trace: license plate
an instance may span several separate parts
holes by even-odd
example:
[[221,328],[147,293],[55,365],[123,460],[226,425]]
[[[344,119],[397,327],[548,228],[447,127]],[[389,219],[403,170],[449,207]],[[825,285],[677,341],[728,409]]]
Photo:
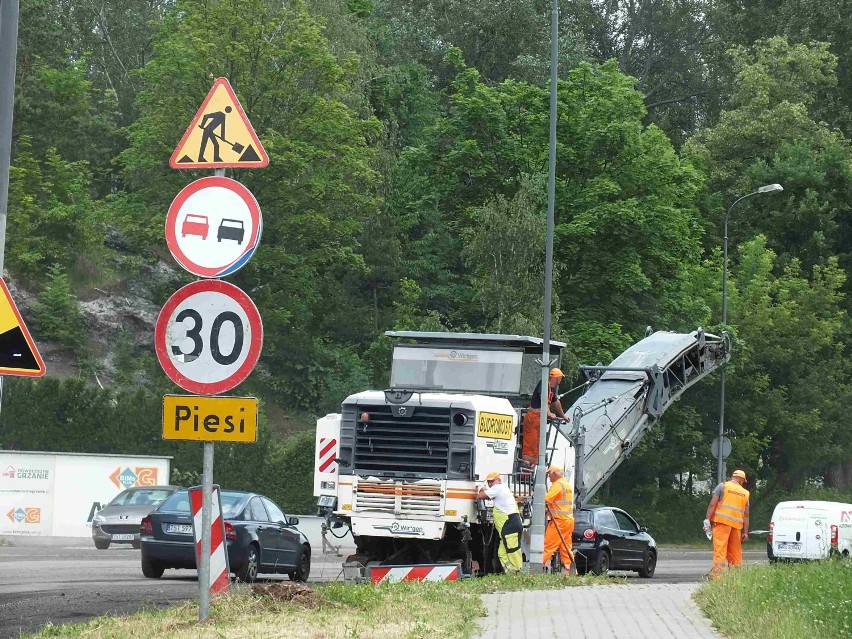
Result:
[[188,524],[166,524],[165,532],[173,534],[193,534],[192,525]]
[[111,534],[111,540],[116,541],[131,541],[135,538],[133,534]]
[[801,551],[801,542],[778,542],[778,550]]

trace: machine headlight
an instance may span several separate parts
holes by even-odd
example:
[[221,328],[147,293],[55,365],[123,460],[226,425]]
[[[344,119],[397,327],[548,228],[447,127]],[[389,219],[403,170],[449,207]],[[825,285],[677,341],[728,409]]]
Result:
[[333,495],[323,495],[319,496],[317,505],[320,507],[334,507],[336,499]]
[[334,481],[321,481],[321,489],[325,489],[332,490],[335,488],[336,484]]

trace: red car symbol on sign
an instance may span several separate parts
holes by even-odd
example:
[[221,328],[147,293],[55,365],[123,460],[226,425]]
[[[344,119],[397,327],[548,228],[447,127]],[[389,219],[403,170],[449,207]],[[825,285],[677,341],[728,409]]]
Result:
[[207,216],[201,215],[188,214],[182,223],[181,232],[182,236],[192,235],[201,236],[205,241],[209,231],[209,222]]

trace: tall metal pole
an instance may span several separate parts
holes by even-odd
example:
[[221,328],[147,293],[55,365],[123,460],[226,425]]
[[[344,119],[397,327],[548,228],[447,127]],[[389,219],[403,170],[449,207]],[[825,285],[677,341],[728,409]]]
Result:
[[[726,328],[727,320],[727,273],[728,251],[728,222],[731,212],[739,202],[756,195],[783,191],[783,187],[779,184],[769,184],[761,187],[756,191],[743,196],[734,201],[728,209],[724,217],[723,234],[723,276],[722,299],[722,325]],[[726,366],[722,366],[721,375],[720,406],[720,415],[718,433],[717,482],[722,483],[725,478],[725,464],[722,452],[722,443],[724,436],[725,396],[725,376]]]
[[16,58],[19,8],[19,0],[0,0],[0,277],[2,277],[4,264],[6,226],[8,202],[9,173],[10,169],[16,70]]
[[202,499],[202,519],[201,550],[200,564],[198,570],[199,590],[199,621],[206,621],[209,616],[210,592],[210,560],[212,517],[212,496],[214,449],[214,443],[205,441],[203,445]]
[[545,477],[546,472],[547,416],[549,409],[549,386],[552,284],[556,156],[558,31],[558,0],[552,0],[551,25],[550,109],[549,116],[549,155],[546,248],[544,299],[544,326],[541,381],[541,408],[538,461],[536,469],[533,503],[532,521],[530,531],[530,561],[531,571],[539,572],[544,569],[542,564],[544,549],[545,517],[545,505],[544,498],[546,490]]
[[[202,496],[202,524],[200,564],[198,568],[199,588],[199,621],[206,621],[209,616],[210,594],[210,559],[212,540],[211,530],[212,526],[212,498],[214,454],[214,443],[205,441],[203,447]],[[225,175],[225,168],[214,169],[214,175],[221,177]]]
[[[725,380],[726,366],[722,366],[721,374],[720,413],[717,452],[717,483],[722,483],[725,478],[725,464],[722,452],[722,443],[724,435],[725,391]],[[727,283],[728,223],[729,215],[733,206],[733,204],[726,214],[724,220],[723,247],[723,278],[722,301],[722,326],[726,327]]]
[[[8,201],[8,192],[11,158],[16,70],[16,57],[19,9],[19,0],[0,0],[0,278],[3,278],[5,250],[5,242]],[[3,377],[0,377],[0,406],[2,406]]]

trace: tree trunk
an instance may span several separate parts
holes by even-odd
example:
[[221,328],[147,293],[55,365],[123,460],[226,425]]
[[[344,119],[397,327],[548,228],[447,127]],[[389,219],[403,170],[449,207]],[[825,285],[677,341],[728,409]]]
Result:
[[847,490],[852,487],[852,461],[845,461],[828,468],[825,475],[825,486],[840,490]]

